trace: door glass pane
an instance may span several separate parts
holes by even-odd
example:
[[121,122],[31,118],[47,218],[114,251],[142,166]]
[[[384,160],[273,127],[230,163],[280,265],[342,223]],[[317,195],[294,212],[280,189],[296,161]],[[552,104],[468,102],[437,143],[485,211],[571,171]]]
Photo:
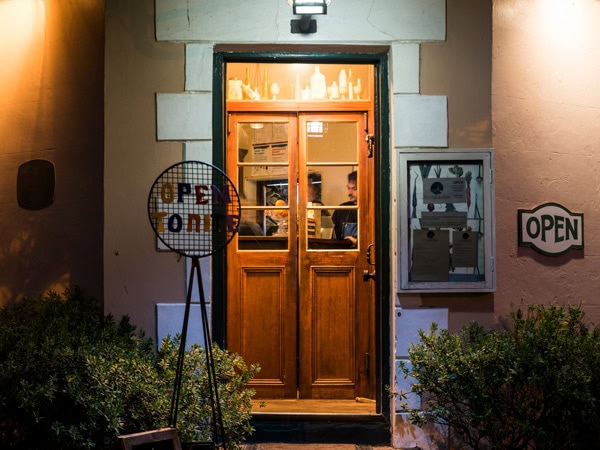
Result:
[[288,162],[288,123],[284,122],[277,123],[263,122],[250,122],[238,124],[238,162],[243,163],[284,163]]
[[271,250],[276,249],[287,250],[289,233],[289,194],[288,173],[289,167],[288,122],[249,122],[238,124],[238,189],[240,193],[242,209],[238,246],[239,250]]
[[306,228],[308,235],[308,249],[340,249],[357,248],[359,207],[357,196],[357,183],[358,139],[359,133],[357,121],[328,121],[312,120],[306,122],[305,136],[306,142],[308,179],[307,183]]
[[342,162],[356,164],[358,152],[358,144],[357,140],[358,132],[358,125],[356,122],[314,121],[308,121],[305,132],[307,141],[307,163],[314,163],[322,162],[335,163],[341,163]]
[[309,249],[344,249],[357,248],[359,207],[357,193],[357,175],[356,166],[350,165],[343,165],[321,166],[312,165],[308,176],[307,189],[306,220],[307,239]]

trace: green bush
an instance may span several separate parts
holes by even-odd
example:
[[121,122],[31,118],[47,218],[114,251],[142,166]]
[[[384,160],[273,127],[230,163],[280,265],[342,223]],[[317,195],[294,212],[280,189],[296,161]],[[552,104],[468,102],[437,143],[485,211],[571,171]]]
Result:
[[[0,309],[0,447],[9,449],[46,450],[93,449],[114,448],[117,435],[160,428],[168,425],[179,341],[170,337],[164,340],[158,353],[153,351],[154,343],[131,325],[126,316],[117,323],[112,316],[104,316],[100,304],[86,297],[79,289],[67,290],[62,297],[54,292],[35,298],[27,298],[11,308]],[[218,381],[224,425],[230,444],[237,445],[250,431],[250,399],[254,392],[243,387],[258,370],[257,366],[247,367],[238,355],[228,353],[215,346],[213,353]],[[177,427],[183,440],[193,437],[207,438],[211,416],[203,349],[193,345],[185,356]]]
[[593,448],[600,439],[600,330],[586,326],[583,311],[578,307],[541,306],[537,305],[512,313],[507,329],[500,331],[487,331],[477,324],[465,325],[458,335],[440,329],[434,324],[429,333],[420,331],[420,343],[411,346],[409,357],[412,368],[403,367],[405,375],[417,379],[410,390],[421,397],[423,410],[411,412],[412,422],[419,425],[430,422],[448,425],[451,433],[459,437],[461,441],[472,449],[550,449]]
[[[247,366],[239,355],[226,352],[217,346],[213,346],[213,358],[218,388],[218,394],[224,428],[229,448],[242,442],[253,430],[250,424],[251,414],[251,399],[255,391],[244,387],[259,370],[258,365]],[[179,406],[177,418],[177,428],[183,442],[205,441],[210,438],[212,412],[208,376],[205,349],[197,345],[192,345],[184,358]],[[179,339],[166,338],[162,341],[159,356],[159,365],[161,378],[170,382],[168,389],[172,392],[179,346]]]

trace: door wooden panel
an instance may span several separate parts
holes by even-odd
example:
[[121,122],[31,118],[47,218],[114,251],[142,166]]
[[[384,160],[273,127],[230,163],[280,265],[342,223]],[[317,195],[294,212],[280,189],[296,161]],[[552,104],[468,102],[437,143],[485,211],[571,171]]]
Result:
[[321,397],[328,398],[332,395],[327,388],[334,386],[338,390],[348,390],[347,396],[354,396],[355,378],[355,362],[352,356],[355,352],[355,321],[354,266],[334,266],[332,267],[314,267],[311,271],[311,299],[306,311],[302,313],[301,317],[306,319],[301,326],[305,333],[311,333],[310,351],[305,354],[312,360],[306,362],[308,367],[312,367],[311,378],[303,377],[302,381],[306,384],[300,390],[310,392],[313,388],[321,388],[310,396],[314,398]]
[[[351,399],[358,396],[369,397],[371,382],[368,356],[373,353],[371,335],[373,284],[362,280],[362,271],[367,268],[365,253],[367,247],[373,238],[372,191],[369,187],[370,163],[368,159],[365,138],[365,115],[360,113],[333,113],[329,114],[304,114],[299,117],[299,128],[301,137],[299,141],[300,203],[298,215],[300,224],[306,223],[312,207],[303,201],[303,196],[308,190],[302,186],[311,172],[336,173],[338,178],[333,180],[322,177],[323,189],[333,189],[335,184],[346,188],[348,172],[357,171],[357,194],[356,205],[358,233],[357,246],[337,249],[334,243],[345,242],[340,238],[331,240],[329,245],[320,239],[317,246],[307,233],[300,233],[299,254],[299,276],[300,280],[299,299],[299,349],[300,354],[299,389],[299,398],[328,398]],[[321,123],[328,132],[314,139],[302,138],[302,130],[314,129],[314,122]],[[332,214],[340,200],[335,204],[325,201],[326,208]]]
[[[247,202],[242,201],[242,211],[261,224],[263,236],[236,236],[227,248],[228,284],[227,304],[228,324],[227,344],[230,351],[240,353],[248,363],[260,363],[261,370],[251,383],[259,398],[351,399],[372,396],[374,377],[370,355],[374,354],[373,321],[374,283],[362,280],[362,272],[369,269],[365,254],[368,245],[374,241],[373,220],[372,162],[368,159],[365,139],[367,114],[359,112],[309,114],[231,114],[228,121],[230,131],[227,148],[227,172]],[[327,232],[333,211],[341,208],[356,214],[357,246],[347,245],[348,241]],[[348,172],[357,172],[357,203],[341,206],[345,199]],[[309,199],[309,180],[318,180],[324,192],[322,200]],[[271,189],[286,199],[282,206],[274,206],[267,197],[272,194]],[[269,217],[277,218],[277,232],[268,235]]]
[[[228,284],[228,298],[227,302],[228,328],[227,344],[229,350],[240,354],[247,363],[259,363],[262,369],[251,382],[251,387],[257,391],[256,398],[295,398],[297,391],[297,249],[295,212],[291,209],[288,213],[288,236],[236,236],[227,248]],[[245,199],[242,203],[254,217],[261,217],[263,233],[267,227],[266,215],[280,210],[269,206],[257,206],[261,201],[257,192],[264,196],[266,180],[273,178],[287,180],[289,173],[295,173],[296,165],[294,158],[286,158],[284,153],[294,146],[296,138],[295,116],[248,115],[240,114],[231,118],[228,142],[227,165],[231,169],[229,175]],[[288,195],[292,197],[296,195],[296,183],[290,183]],[[257,153],[250,159],[254,146]],[[266,149],[272,155],[267,158]]]
[[265,266],[264,261],[248,258],[240,262],[234,258],[233,265],[237,266],[236,272],[230,269],[229,280],[236,280],[229,284],[228,316],[229,314],[228,343],[229,349],[242,355],[247,363],[260,363],[261,370],[250,383],[250,387],[257,390],[258,397],[275,398],[294,398],[296,394],[296,326],[297,320],[295,294],[295,269],[292,264],[276,264]]
[[285,267],[248,267],[242,268],[241,281],[242,294],[240,298],[245,300],[239,307],[241,313],[239,330],[241,345],[241,351],[250,361],[261,361],[261,376],[251,383],[258,385],[284,386],[286,377],[285,362],[285,323],[286,301],[285,288]]

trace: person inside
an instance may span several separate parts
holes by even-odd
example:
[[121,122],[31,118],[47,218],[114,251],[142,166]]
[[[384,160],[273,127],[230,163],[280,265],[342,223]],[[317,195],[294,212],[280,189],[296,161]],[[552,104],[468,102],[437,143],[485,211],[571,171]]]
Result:
[[[261,236],[265,234],[261,226],[257,223],[256,218],[256,211],[252,210],[248,210],[242,209],[241,214],[239,225],[239,236]],[[247,206],[251,204],[246,197],[242,193],[240,196],[241,206]]]
[[[345,239],[351,242],[353,247],[357,245],[357,209],[339,209],[334,211],[332,218],[334,225],[334,238],[340,240]],[[340,204],[340,206],[352,206],[357,205],[357,172],[353,171],[347,175],[347,185],[348,201]]]
[[314,205],[322,205],[321,196],[321,178],[320,174],[313,173],[308,175],[307,193],[307,197],[308,201]]

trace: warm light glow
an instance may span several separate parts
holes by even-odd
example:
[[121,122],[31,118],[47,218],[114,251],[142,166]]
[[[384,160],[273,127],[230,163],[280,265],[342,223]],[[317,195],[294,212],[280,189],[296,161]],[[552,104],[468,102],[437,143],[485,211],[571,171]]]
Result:
[[2,59],[0,66],[0,105],[10,101],[7,97],[16,93],[18,86],[25,82],[39,83],[41,75],[44,49],[45,23],[45,4],[43,0],[0,0],[0,52]]
[[[511,95],[517,98],[532,98],[543,104],[554,105],[561,111],[560,116],[567,110],[564,105],[596,108],[600,102],[600,92],[598,88],[600,41],[600,0],[534,0],[530,1],[498,2],[504,6],[495,10],[494,25],[494,39],[505,44],[494,46],[494,81],[493,88],[498,95],[510,86],[514,90]],[[563,128],[551,127],[555,129],[575,129],[582,124],[574,125],[565,120]]]
[[581,39],[581,35],[585,21],[582,0],[545,0],[539,3],[540,9],[540,25],[546,38],[554,42],[561,42],[565,44],[577,42]]

